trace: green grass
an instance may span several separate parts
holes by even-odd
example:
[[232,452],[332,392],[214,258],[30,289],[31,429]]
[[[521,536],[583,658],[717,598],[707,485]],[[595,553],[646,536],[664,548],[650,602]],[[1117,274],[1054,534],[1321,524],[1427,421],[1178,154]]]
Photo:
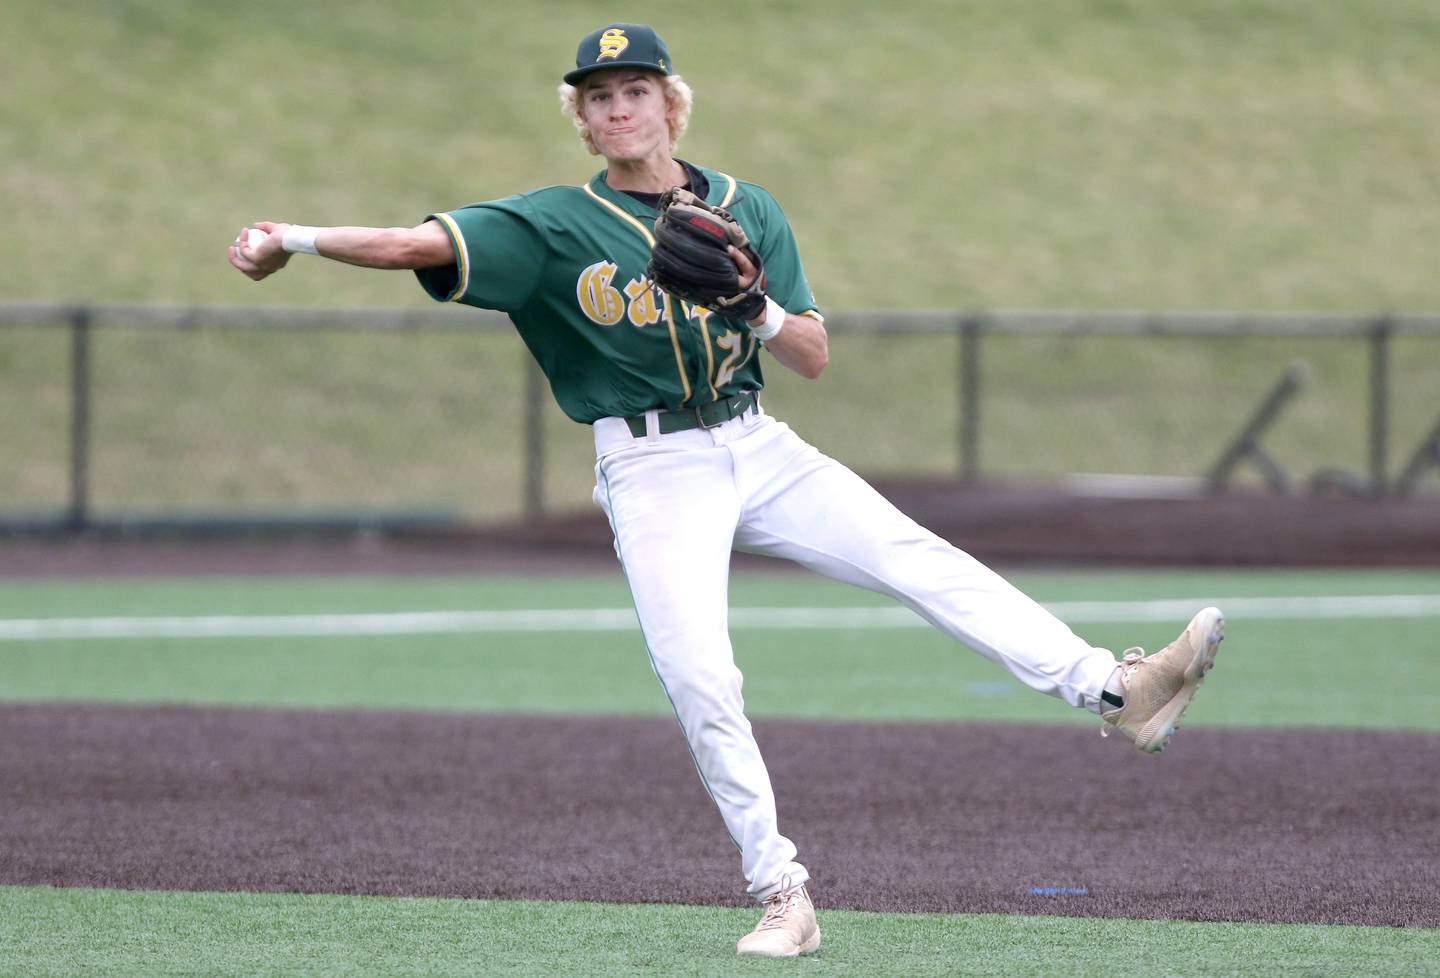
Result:
[[[669,715],[670,709],[650,669],[637,631],[343,637],[0,641],[0,698],[10,700],[87,700],[517,712]],[[1433,653],[1434,619],[1249,620],[1232,614],[1219,666],[1187,716],[1187,726],[1322,726],[1440,730],[1433,704],[1440,687],[1440,661]],[[977,720],[1088,723],[1094,718],[1025,689],[1001,669],[932,630],[923,629],[735,630],[733,637],[751,715],[874,720]],[[527,608],[627,608],[628,595],[619,573],[596,578],[379,580],[0,582],[0,618],[332,613]],[[1210,571],[1015,575],[1014,581],[1041,601],[1187,599],[1199,606],[1228,597],[1358,594],[1432,594],[1440,592],[1440,575],[1433,571],[1315,572]],[[733,581],[732,606],[888,606],[886,599],[807,575],[748,574]],[[1118,651],[1135,644],[1152,650],[1171,640],[1183,621],[1171,623],[1083,624],[1075,627],[1089,642]]]
[[318,895],[123,892],[0,887],[0,969],[34,978],[278,975],[501,976],[702,976],[757,975],[1054,976],[1169,975],[1173,976],[1364,975],[1373,978],[1430,974],[1440,941],[1434,930],[1113,920],[1031,916],[900,914],[822,911],[823,946],[819,954],[799,961],[744,960],[733,955],[733,940],[754,924],[753,910],[680,906],[396,899]]

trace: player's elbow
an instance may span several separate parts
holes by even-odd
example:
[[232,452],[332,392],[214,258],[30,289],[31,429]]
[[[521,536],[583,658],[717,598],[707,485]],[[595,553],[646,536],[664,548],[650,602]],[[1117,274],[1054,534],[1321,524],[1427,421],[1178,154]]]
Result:
[[791,315],[787,317],[786,324],[780,334],[765,342],[765,346],[781,365],[807,379],[818,379],[828,363],[828,338],[822,322],[815,318]]
[[828,364],[828,349],[823,347],[812,352],[803,365],[800,372],[806,379],[813,380],[818,379]]
[[828,336],[822,323],[817,323],[817,327],[814,332],[807,359],[809,369],[803,373],[809,379],[813,380],[818,378],[823,372],[828,363]]

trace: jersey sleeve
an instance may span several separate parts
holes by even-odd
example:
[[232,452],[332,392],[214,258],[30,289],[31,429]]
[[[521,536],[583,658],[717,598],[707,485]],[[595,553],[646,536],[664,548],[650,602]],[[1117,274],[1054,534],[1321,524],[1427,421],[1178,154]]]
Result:
[[512,312],[524,305],[538,285],[545,249],[544,238],[536,226],[530,205],[521,197],[511,197],[430,215],[429,219],[438,221],[449,235],[456,261],[451,265],[415,270],[421,285],[434,300]]

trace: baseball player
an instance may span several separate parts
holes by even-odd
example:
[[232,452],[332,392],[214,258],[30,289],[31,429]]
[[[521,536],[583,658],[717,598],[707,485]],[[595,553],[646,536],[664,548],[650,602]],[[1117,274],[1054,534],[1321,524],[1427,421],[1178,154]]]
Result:
[[740,954],[786,956],[816,951],[821,937],[795,845],[779,831],[771,782],[747,720],[727,626],[728,570],[732,549],[783,557],[833,578],[890,595],[1031,688],[1102,716],[1102,731],[1118,730],[1145,752],[1163,748],[1213,660],[1225,623],[1216,608],[1201,610],[1175,642],[1151,656],[1097,649],[989,569],[906,517],[849,469],[813,448],[761,404],[766,357],[807,378],[817,378],[828,362],[826,331],[785,214],[764,188],[674,156],[688,121],[692,97],[658,34],[645,24],[613,23],[585,36],[561,88],[562,107],[605,168],[579,186],[554,186],[432,214],[414,228],[322,227],[260,221],[229,248],[229,262],[255,281],[276,273],[298,252],[365,267],[413,270],[432,298],[507,312],[568,416],[593,428],[596,455],[594,499],[609,519],[651,664],[672,707],[703,783],[737,849],[749,893],[764,905],[761,921],[736,945]]

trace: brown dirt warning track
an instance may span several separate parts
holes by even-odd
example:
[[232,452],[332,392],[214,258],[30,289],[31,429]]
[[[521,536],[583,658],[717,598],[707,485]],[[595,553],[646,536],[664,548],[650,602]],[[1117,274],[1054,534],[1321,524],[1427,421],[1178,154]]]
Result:
[[[0,884],[742,904],[738,858],[701,786],[672,720],[36,704],[0,706]],[[783,830],[798,843],[821,907],[1440,927],[1440,736],[1396,732],[1183,730],[1162,757],[1143,756],[1092,727],[955,724],[856,724],[762,721],[755,726],[777,787]]]

